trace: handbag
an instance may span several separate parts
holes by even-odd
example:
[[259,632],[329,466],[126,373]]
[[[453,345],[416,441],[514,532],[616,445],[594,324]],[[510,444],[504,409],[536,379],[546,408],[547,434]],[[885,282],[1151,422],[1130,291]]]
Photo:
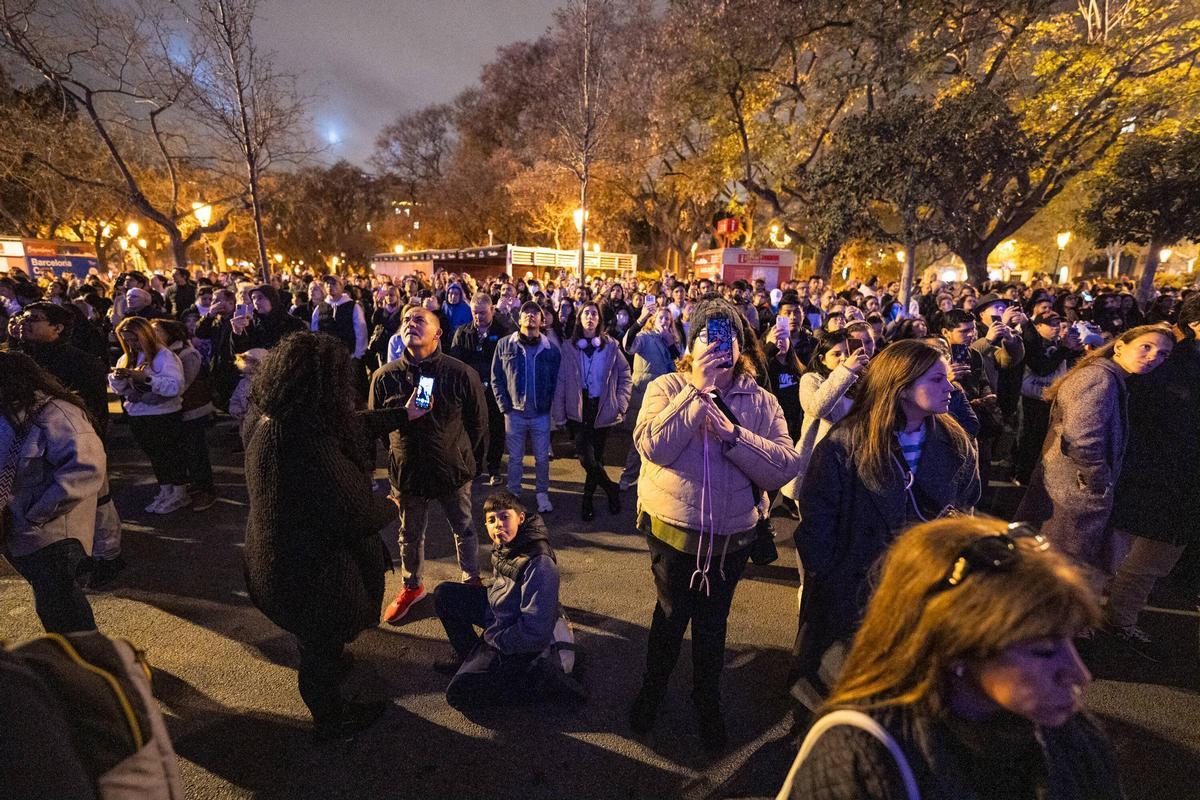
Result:
[[822,716],[809,731],[778,795],[776,800],[790,800],[793,794],[793,786],[800,767],[808,757],[819,739],[828,730],[841,724],[866,731],[884,745],[894,759],[903,781],[906,795],[909,800],[920,800],[920,792],[910,765],[898,743],[880,723],[863,712],[850,709],[841,709]]
[[[750,547],[749,560],[756,565],[763,566],[771,564],[780,557],[774,539],[775,532],[771,520],[760,512],[755,527],[755,537]],[[715,404],[735,427],[739,424],[737,417],[724,401],[718,397],[714,397]],[[754,506],[757,512],[764,493],[752,480],[750,486]]]

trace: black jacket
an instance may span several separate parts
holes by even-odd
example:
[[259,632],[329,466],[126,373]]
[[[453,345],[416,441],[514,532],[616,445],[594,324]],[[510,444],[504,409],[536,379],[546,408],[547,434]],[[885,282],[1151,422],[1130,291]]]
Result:
[[[801,664],[818,657],[836,640],[849,638],[857,628],[871,591],[868,578],[872,568],[902,530],[920,520],[905,489],[905,477],[897,465],[883,488],[873,491],[863,481],[850,448],[844,424],[838,424],[815,448],[797,500],[803,517],[793,536],[805,574],[801,614],[802,631]],[[960,454],[942,424],[936,418],[930,423],[914,479],[913,496],[921,506],[920,513],[931,520],[948,505],[960,510],[972,508],[981,494],[976,449]],[[896,459],[904,463],[897,450]]]
[[447,353],[475,369],[484,387],[490,387],[491,367],[498,341],[513,332],[499,318],[494,317],[485,337],[481,335],[473,323],[461,326],[455,333]]
[[96,431],[103,439],[109,423],[107,369],[100,359],[64,341],[51,343],[22,343],[19,349],[50,373],[62,383],[81,397],[92,416]]
[[477,466],[483,458],[488,430],[488,411],[481,383],[475,371],[457,359],[438,351],[420,363],[410,363],[406,352],[399,358],[376,371],[372,378],[368,409],[405,407],[421,376],[434,376],[433,403],[430,413],[410,422],[405,414],[396,416],[400,427],[390,432],[389,475],[393,488],[402,495],[408,494],[425,497],[437,497],[455,490],[475,477]]
[[291,333],[308,329],[299,318],[289,315],[281,306],[273,306],[271,313],[266,315],[255,312],[246,328],[241,334],[231,331],[231,336],[234,352],[241,353],[254,348],[270,349],[279,343],[281,339]]
[[396,517],[396,507],[383,496],[374,494],[369,470],[352,451],[354,437],[314,436],[265,417],[257,426],[246,450],[246,479],[250,505],[244,554],[247,586],[253,603],[278,626],[301,637],[349,641],[361,631],[377,624],[384,588],[384,571],[391,565],[379,531]]
[[[1116,771],[1114,754],[1106,738],[1089,716],[1079,713],[1058,728],[1041,728],[1005,713],[993,721],[974,723],[932,717],[908,708],[889,708],[869,713],[891,733],[904,753],[923,800],[1007,800],[1014,797],[1050,800],[1119,800],[1124,797]],[[810,800],[906,800],[907,796],[896,762],[885,746],[864,730],[838,725],[821,736],[795,776],[791,798]]]
[[1116,528],[1157,541],[1189,545],[1200,542],[1200,373],[1200,355],[1195,340],[1178,341],[1167,361],[1148,374],[1127,377],[1129,435],[1120,477],[1114,492],[1113,524]]

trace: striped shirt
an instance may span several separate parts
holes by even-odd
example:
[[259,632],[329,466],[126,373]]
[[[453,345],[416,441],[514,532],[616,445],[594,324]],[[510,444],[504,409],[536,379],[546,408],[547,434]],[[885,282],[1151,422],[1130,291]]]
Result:
[[926,434],[925,426],[922,427],[913,433],[901,432],[896,433],[902,455],[911,473],[915,475],[920,458]]

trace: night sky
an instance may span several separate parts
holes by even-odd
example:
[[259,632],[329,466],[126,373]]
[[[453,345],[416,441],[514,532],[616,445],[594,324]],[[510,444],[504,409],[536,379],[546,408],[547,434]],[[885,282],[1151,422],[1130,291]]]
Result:
[[300,75],[302,91],[317,96],[312,114],[315,136],[326,145],[325,161],[343,158],[365,165],[380,129],[401,112],[414,110],[431,103],[448,101],[477,80],[481,67],[492,60],[498,46],[538,37],[552,24],[552,12],[563,0],[285,0],[261,0],[255,33],[261,49],[274,51],[278,67]]

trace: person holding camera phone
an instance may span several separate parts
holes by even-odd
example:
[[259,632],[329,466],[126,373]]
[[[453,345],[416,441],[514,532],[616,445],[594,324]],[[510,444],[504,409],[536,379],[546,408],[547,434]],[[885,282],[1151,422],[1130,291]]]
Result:
[[484,455],[488,431],[487,406],[476,370],[443,352],[439,346],[442,332],[437,314],[419,305],[406,308],[398,333],[405,345],[400,357],[374,372],[367,408],[373,410],[408,406],[410,400],[419,408],[428,404],[428,412],[412,419],[398,417],[400,426],[390,431],[389,478],[400,516],[400,557],[403,588],[384,613],[386,623],[398,625],[414,603],[427,596],[422,580],[425,534],[430,503],[440,504],[454,535],[458,562],[463,582],[479,584],[478,541],[471,522],[471,484]]
[[639,529],[647,538],[657,596],[648,642],[643,683],[629,713],[630,727],[643,734],[653,726],[688,625],[692,625],[694,690],[692,694],[704,748],[718,752],[726,746],[726,732],[720,706],[720,678],[723,667],[727,622],[733,595],[756,539],[762,492],[778,489],[797,468],[799,457],[791,443],[782,409],[773,395],[756,383],[756,367],[743,352],[752,335],[745,320],[729,302],[713,298],[698,304],[690,329],[687,351],[676,372],[659,377],[649,384],[634,432],[634,442],[644,460],[638,485]]

